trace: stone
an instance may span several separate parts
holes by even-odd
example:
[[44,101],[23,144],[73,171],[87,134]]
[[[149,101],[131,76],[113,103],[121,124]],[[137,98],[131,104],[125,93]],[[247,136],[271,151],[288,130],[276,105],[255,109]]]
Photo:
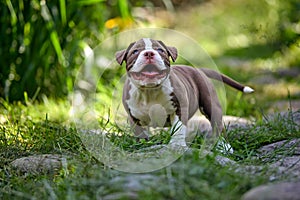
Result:
[[156,183],[161,181],[160,178],[151,174],[129,174],[131,175],[122,176],[118,176],[110,180],[110,184],[112,185],[116,185],[121,184],[123,189],[127,191],[128,191],[136,192],[144,190],[147,185],[144,184],[147,183]]
[[288,69],[284,68],[277,70],[277,73],[276,73],[280,78],[284,77],[289,78],[298,78],[296,77],[300,76],[300,69],[295,67],[294,68],[290,68]]
[[[288,114],[288,112],[286,112],[288,110],[296,111],[296,112],[293,113],[294,116],[293,116],[296,124],[300,125],[300,112],[298,111],[300,107],[300,100],[298,99],[292,99],[288,100],[281,100],[271,101],[265,104],[268,105],[270,107],[267,112],[270,113],[276,113],[279,111],[285,111],[285,112],[283,112],[286,117]],[[295,93],[294,95],[296,95]]]
[[287,155],[300,155],[300,138],[294,138],[296,139],[288,140],[284,140],[274,143],[266,145],[262,147],[257,151],[263,156],[274,153],[275,150],[278,155],[282,154]]
[[[211,126],[209,120],[203,116],[196,115],[190,119],[188,123],[188,132],[192,132],[195,130],[200,130],[200,132],[210,134],[211,132]],[[245,128],[253,123],[251,121],[244,118],[237,117],[233,116],[225,115],[223,117],[223,122],[225,127],[227,131],[238,128]]]
[[274,84],[278,83],[278,79],[273,75],[271,74],[265,73],[259,76],[256,76],[251,79],[250,82],[258,85],[263,85]]
[[223,156],[219,155],[217,155],[215,159],[218,164],[224,167],[225,166],[236,166],[236,162],[235,161]]
[[300,189],[299,191],[300,186],[300,182],[280,182],[282,183],[278,183],[270,185],[262,185],[254,188],[247,192],[242,196],[242,200],[299,200],[300,198]]
[[62,166],[62,163],[63,159],[61,155],[51,154],[43,154],[41,155],[34,155],[26,157],[19,158],[11,162],[11,166],[16,169],[23,173],[28,174],[36,174],[53,173],[57,172]]
[[269,167],[273,169],[277,169],[277,171],[274,178],[272,179],[276,179],[278,177],[283,177],[287,178],[287,177],[295,179],[300,177],[300,156],[287,156],[289,157],[284,157],[275,162],[271,164],[270,165]]
[[[268,116],[264,119],[266,123],[268,123],[270,122],[275,124],[280,123],[280,125],[287,129],[291,132],[298,131],[300,130],[300,110],[296,110],[298,111],[289,111],[277,112],[272,114],[266,115]],[[300,107],[300,103],[299,101],[299,105]]]
[[227,116],[223,116],[223,119],[224,125],[227,131],[228,131],[238,128],[246,128],[252,124],[254,123],[249,120],[244,118],[233,116],[225,115]]
[[[289,120],[293,121],[296,125],[300,126],[300,110],[297,110],[298,111],[290,112],[281,112],[280,115],[282,117],[288,120]],[[300,105],[300,102],[298,102],[298,104],[296,106],[298,109]],[[295,107],[293,110],[296,110]],[[291,103],[292,105],[292,102]]]
[[275,171],[273,175],[270,178],[271,181],[278,179],[281,177],[290,178],[295,178],[300,177],[300,141],[299,137],[291,140],[285,140],[266,145],[258,149],[259,155],[264,162],[266,162],[270,163],[269,166],[270,169],[274,169]]

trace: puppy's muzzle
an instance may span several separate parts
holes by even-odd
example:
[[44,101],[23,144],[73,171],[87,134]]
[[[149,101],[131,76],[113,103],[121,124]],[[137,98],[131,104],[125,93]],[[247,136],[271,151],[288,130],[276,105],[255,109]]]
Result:
[[167,74],[168,74],[168,70],[159,70],[155,65],[151,64],[146,64],[141,71],[137,72],[129,72],[132,78],[136,80],[146,82],[151,81],[158,80],[166,78]]

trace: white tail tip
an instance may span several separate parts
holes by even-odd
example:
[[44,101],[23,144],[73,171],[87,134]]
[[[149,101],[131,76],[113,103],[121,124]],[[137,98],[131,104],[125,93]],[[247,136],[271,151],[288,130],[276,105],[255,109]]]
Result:
[[250,93],[254,92],[254,89],[251,88],[247,86],[246,86],[243,88],[243,92],[246,93]]

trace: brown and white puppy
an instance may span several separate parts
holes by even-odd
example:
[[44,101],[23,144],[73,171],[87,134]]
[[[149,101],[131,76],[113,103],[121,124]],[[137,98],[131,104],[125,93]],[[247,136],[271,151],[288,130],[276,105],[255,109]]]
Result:
[[[215,79],[223,82],[245,93],[249,93],[255,91],[249,87],[244,86],[224,75],[213,70],[204,68],[198,69],[189,66],[179,65],[170,66],[170,57],[174,63],[177,57],[177,49],[174,47],[167,46],[161,41],[144,38],[130,44],[128,48],[117,52],[116,57],[117,62],[121,65],[124,61],[126,62],[127,78],[123,90],[123,104],[129,116],[130,123],[135,127],[135,135],[140,138],[148,138],[147,127],[159,127],[172,126],[175,128],[178,124],[180,137],[184,140],[188,120],[193,116],[198,109],[208,118],[215,133],[219,133],[223,130],[222,117],[222,109],[215,90],[212,83],[209,78]],[[182,142],[183,147],[186,144]]]

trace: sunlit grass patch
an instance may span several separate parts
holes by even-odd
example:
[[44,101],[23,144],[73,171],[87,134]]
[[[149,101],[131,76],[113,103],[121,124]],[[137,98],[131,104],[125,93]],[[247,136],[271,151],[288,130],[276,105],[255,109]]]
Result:
[[156,145],[165,145],[169,143],[171,136],[170,132],[168,131],[159,131],[161,132],[152,136],[147,139],[139,139],[128,132],[123,132],[123,134],[117,134],[113,133],[107,135],[111,142],[115,145],[127,151],[134,151],[132,152],[139,150]]

